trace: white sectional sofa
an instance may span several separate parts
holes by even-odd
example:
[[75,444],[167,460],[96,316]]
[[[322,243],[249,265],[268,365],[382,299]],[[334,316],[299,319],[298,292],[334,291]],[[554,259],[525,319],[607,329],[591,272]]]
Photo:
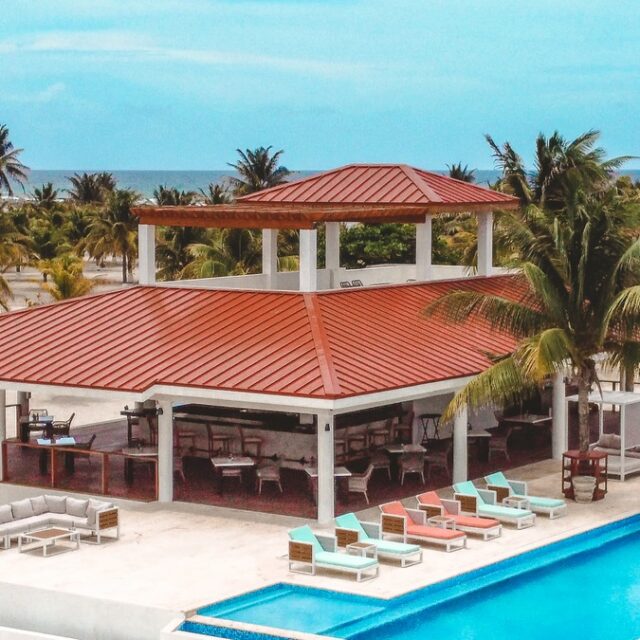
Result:
[[[12,502],[6,505],[0,505],[0,539],[5,549],[9,548],[12,539],[16,538],[22,533],[52,526],[78,530],[82,539],[86,542],[92,542],[87,537],[95,538],[95,543],[100,544],[102,536],[107,530],[115,538],[119,538],[119,516],[117,507],[110,503],[93,499],[83,499],[66,496],[43,495]],[[84,539],[81,534],[87,533]]]

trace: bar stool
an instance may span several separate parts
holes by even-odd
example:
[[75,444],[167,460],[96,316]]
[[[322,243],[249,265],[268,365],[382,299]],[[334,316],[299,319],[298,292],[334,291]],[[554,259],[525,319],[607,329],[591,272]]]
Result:
[[390,418],[381,425],[379,422],[369,425],[368,432],[369,444],[371,447],[378,446],[384,446],[390,442],[391,438],[391,431],[392,421]]
[[261,455],[263,439],[258,436],[244,436],[244,429],[238,425],[238,429],[240,437],[241,443],[241,450],[242,454],[246,454],[250,455],[252,453],[247,451],[247,446],[252,447],[250,446],[255,446],[255,452],[253,457],[261,458]]
[[360,444],[360,449],[368,449],[368,436],[366,426],[364,431],[357,433],[349,433],[348,427],[345,431],[347,444],[347,451],[350,452],[352,451],[352,444]]
[[188,441],[190,445],[187,449],[191,452],[195,451],[196,447],[196,439],[197,433],[192,430],[185,430],[178,428],[174,431],[174,445],[177,449],[184,450],[183,443],[184,441]]
[[214,453],[219,452],[226,455],[230,453],[230,442],[233,438],[231,435],[223,433],[217,433],[212,431],[212,425],[208,422],[206,426],[208,438],[208,445],[209,457],[213,457]]
[[393,427],[393,440],[402,443],[412,443],[413,431],[414,412],[409,412],[406,422],[401,422],[398,420]]
[[428,432],[429,423],[431,422],[433,426],[434,439],[440,440],[439,428],[439,424],[441,416],[441,413],[424,413],[418,416],[421,423],[423,429],[422,444],[424,445],[428,444],[429,439]]

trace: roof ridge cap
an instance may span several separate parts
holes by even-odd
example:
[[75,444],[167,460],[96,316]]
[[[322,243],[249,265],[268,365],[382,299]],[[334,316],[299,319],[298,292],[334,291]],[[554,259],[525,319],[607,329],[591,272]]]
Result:
[[304,293],[303,298],[306,310],[319,367],[326,395],[333,396],[341,395],[342,391],[336,372],[332,357],[330,345],[324,327],[321,312],[318,301],[318,296],[314,293]]
[[414,184],[421,192],[426,197],[432,202],[438,203],[442,203],[443,199],[430,187],[418,173],[416,169],[406,164],[400,164],[399,167],[403,172]]

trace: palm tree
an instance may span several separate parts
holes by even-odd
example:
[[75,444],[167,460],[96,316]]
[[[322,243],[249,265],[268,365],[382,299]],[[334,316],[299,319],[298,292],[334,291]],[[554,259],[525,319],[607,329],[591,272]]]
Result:
[[99,203],[104,203],[111,193],[115,190],[116,184],[115,180],[111,174],[107,172],[95,173],[86,173],[80,174],[76,173],[72,176],[67,178],[71,184],[71,188],[67,190],[71,200],[76,203],[86,204]]
[[207,229],[195,227],[170,227],[161,229],[157,250],[157,260],[158,268],[157,275],[159,280],[172,280],[178,278],[192,260],[193,256],[189,249],[191,245],[207,244],[210,236]]
[[34,188],[33,195],[33,203],[38,209],[45,210],[51,210],[55,208],[59,197],[58,191],[54,188],[53,183],[49,182],[44,184],[39,188]]
[[640,345],[635,328],[640,317],[632,314],[634,296],[640,282],[640,206],[623,198],[613,185],[603,192],[599,174],[596,170],[597,181],[591,182],[585,172],[572,172],[555,184],[556,193],[564,192],[566,199],[562,210],[541,209],[533,204],[522,211],[502,214],[505,240],[521,272],[525,290],[522,295],[504,296],[457,290],[436,301],[425,310],[426,315],[440,314],[453,323],[461,323],[470,317],[481,317],[496,330],[505,331],[515,336],[516,345],[511,353],[496,360],[491,367],[476,377],[454,397],[446,412],[448,419],[464,405],[511,404],[527,396],[552,374],[570,368],[578,388],[579,444],[581,452],[587,451],[589,443],[588,394],[597,383],[596,358],[605,353],[610,364],[624,362],[637,370],[640,359]]
[[94,283],[83,275],[82,262],[78,257],[67,254],[53,260],[46,268],[47,274],[51,280],[51,285],[43,285],[43,288],[57,301],[69,299],[85,295],[92,290]]
[[98,211],[89,226],[87,238],[78,247],[79,251],[87,250],[96,260],[101,261],[107,256],[118,256],[122,258],[122,282],[127,284],[129,275],[133,268],[133,261],[136,255],[138,218],[132,214],[131,209],[139,199],[139,195],[130,190],[122,189],[117,189],[110,194],[104,207]]
[[476,183],[476,169],[469,169],[468,165],[462,166],[461,161],[460,163],[449,165],[447,165],[449,177],[462,181],[470,183]]
[[9,137],[9,129],[4,125],[0,125],[0,193],[4,187],[10,197],[13,195],[12,182],[17,182],[22,185],[27,180],[28,168],[18,158],[24,149],[15,148]]
[[200,189],[200,193],[202,194],[204,203],[210,205],[224,204],[229,202],[230,198],[226,188],[220,184],[214,183],[210,183],[207,188],[207,190]]
[[159,206],[186,206],[194,204],[197,193],[191,192],[180,191],[175,188],[170,188],[165,185],[159,185],[153,192],[153,196]]
[[596,146],[600,133],[592,129],[569,142],[556,131],[548,138],[541,132],[536,139],[535,160],[535,170],[528,172],[521,157],[507,141],[500,147],[489,134],[484,136],[492,150],[496,164],[502,171],[502,177],[496,186],[518,197],[524,205],[535,204],[541,207],[559,210],[563,208],[566,201],[568,186],[572,179],[588,184],[594,189],[607,187],[612,172],[620,167],[630,157],[621,157],[605,160],[605,153],[603,149]]
[[266,148],[260,147],[253,150],[248,149],[244,151],[237,149],[240,159],[236,164],[227,163],[239,173],[240,178],[234,177],[230,178],[236,197],[252,193],[284,183],[291,172],[283,166],[279,166],[278,162],[284,151],[280,150],[271,154],[272,145]]

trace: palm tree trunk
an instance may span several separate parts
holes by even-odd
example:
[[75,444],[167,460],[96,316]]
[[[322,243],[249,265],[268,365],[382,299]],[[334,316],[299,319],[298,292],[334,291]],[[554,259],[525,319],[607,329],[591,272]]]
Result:
[[589,450],[590,439],[589,420],[589,404],[588,399],[590,387],[590,371],[583,369],[579,372],[578,381],[578,407],[579,429],[579,448],[580,452],[585,453]]
[[127,277],[128,272],[127,265],[127,260],[126,253],[123,253],[122,258],[122,283],[125,284],[128,282]]
[[624,368],[624,391],[633,392],[635,389],[634,383],[635,379],[635,367],[632,365],[626,365]]

